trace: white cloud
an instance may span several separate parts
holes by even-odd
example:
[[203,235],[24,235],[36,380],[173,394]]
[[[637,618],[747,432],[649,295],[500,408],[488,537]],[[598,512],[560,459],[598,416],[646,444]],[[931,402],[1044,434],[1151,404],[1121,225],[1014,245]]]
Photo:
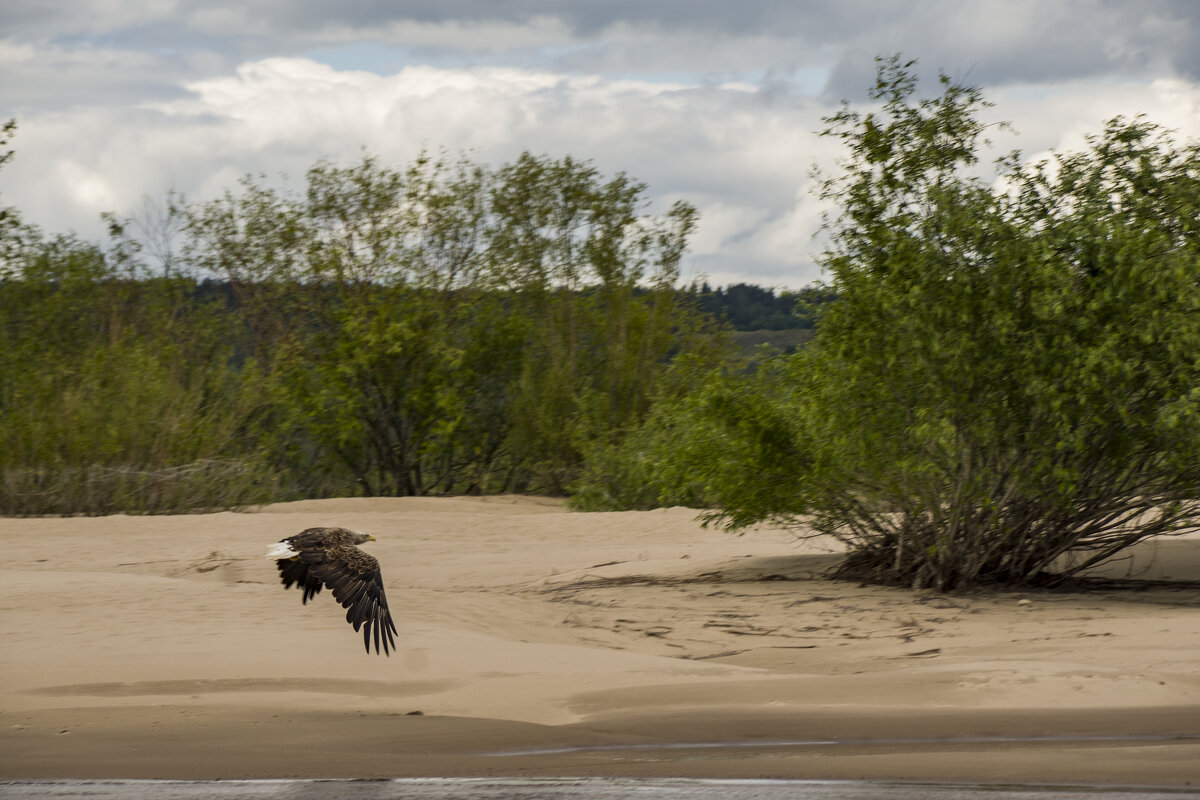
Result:
[[[242,65],[233,75],[190,83],[188,99],[146,104],[134,113],[86,108],[24,120],[12,176],[19,187],[7,194],[34,220],[54,230],[69,226],[96,236],[100,211],[132,212],[145,194],[159,195],[171,187],[199,199],[234,186],[234,176],[246,172],[301,174],[319,158],[354,159],[364,148],[392,163],[404,164],[424,148],[471,152],[476,159],[494,164],[510,160],[523,150],[590,159],[606,174],[623,170],[649,184],[649,195],[691,198],[702,210],[701,228],[691,252],[711,271],[733,274],[743,267],[776,270],[807,261],[796,242],[809,234],[785,235],[776,228],[787,218],[810,165],[809,144],[818,112],[797,102],[780,102],[745,86],[709,87],[499,68],[451,70],[411,66],[392,76],[337,70],[307,59],[269,59]],[[49,182],[31,178],[52,163],[57,177]],[[755,224],[773,221],[771,232],[756,231]],[[786,276],[772,275],[772,283],[787,282]],[[812,275],[799,275],[790,282],[806,282]]]
[[119,194],[110,177],[98,169],[66,158],[51,164],[53,180],[60,183],[66,189],[67,200],[76,207],[90,210],[115,208],[120,202]]
[[994,117],[1012,121],[1020,136],[1003,139],[1009,148],[1018,146],[1029,160],[1041,159],[1051,150],[1060,152],[1080,149],[1086,145],[1086,136],[1100,133],[1106,121],[1117,116],[1132,117],[1143,113],[1154,123],[1175,131],[1180,140],[1200,139],[1200,83],[1174,79],[1116,82],[1091,79],[1067,82],[1048,87],[1020,85],[1004,88],[988,93],[997,106],[990,112]]
[[1110,116],[1141,113],[1190,137],[1200,137],[1200,30],[1193,0],[1148,0],[1136,7],[1097,0],[1065,0],[1052,6],[1030,0],[965,4],[936,0],[906,8],[868,0],[845,0],[840,4],[690,1],[686,15],[667,2],[584,4],[537,0],[508,5],[491,2],[335,4],[304,0],[10,0],[0,13],[0,116],[18,116],[17,158],[0,174],[0,194],[45,228],[100,236],[99,212],[134,213],[143,200],[176,188],[199,200],[233,187],[242,173],[289,174],[297,181],[317,159],[351,160],[364,150],[400,166],[424,149],[445,148],[496,165],[525,151],[590,159],[604,172],[627,171],[663,202],[683,198],[699,206],[701,220],[684,273],[722,283],[743,280],[795,287],[818,277],[812,262],[821,207],[808,190],[812,162],[832,168],[838,143],[814,134],[840,97],[862,98],[878,53],[920,57],[922,74],[943,68],[955,78],[985,83],[990,118],[1012,120],[1021,137],[997,136],[1002,151],[1017,147],[1033,155],[1078,146]]

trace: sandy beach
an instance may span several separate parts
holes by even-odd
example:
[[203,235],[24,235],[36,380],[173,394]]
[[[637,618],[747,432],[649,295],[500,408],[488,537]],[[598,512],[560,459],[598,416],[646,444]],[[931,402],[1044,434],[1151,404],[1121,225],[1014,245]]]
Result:
[[[821,575],[841,557],[835,544],[766,528],[737,536],[701,527],[691,510],[582,514],[544,497],[333,499],[275,505],[247,512],[160,517],[1,519],[0,778],[176,778],[498,776],[695,776],[1200,785],[1200,536],[1146,542],[1104,569],[1109,576],[1151,579],[1154,584],[1076,592],[986,592],[945,596],[826,580]],[[340,525],[376,535],[364,548],[379,558],[399,636],[391,658],[368,654],[327,591],[304,607],[298,591],[284,591],[265,552],[273,542],[314,525]]]

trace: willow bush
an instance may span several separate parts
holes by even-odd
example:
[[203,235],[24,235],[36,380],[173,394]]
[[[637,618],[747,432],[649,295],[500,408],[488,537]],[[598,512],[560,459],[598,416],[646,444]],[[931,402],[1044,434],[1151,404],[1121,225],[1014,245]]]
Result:
[[1148,537],[1179,532],[1196,524],[1200,498],[1200,145],[1182,144],[1145,119],[1114,119],[1081,150],[1025,166],[1016,155],[1000,161],[1000,183],[975,176],[986,126],[978,116],[987,106],[979,91],[942,79],[942,94],[921,100],[908,65],[882,61],[873,94],[880,110],[864,115],[843,107],[825,130],[847,146],[843,172],[823,182],[823,195],[840,209],[829,224],[832,245],[823,259],[836,300],[827,307],[812,345],[769,366],[771,384],[716,386],[686,409],[691,432],[724,458],[690,459],[714,518],[734,530],[765,520],[835,537],[850,551],[843,575],[942,591],[987,582],[1018,584],[1063,579]]

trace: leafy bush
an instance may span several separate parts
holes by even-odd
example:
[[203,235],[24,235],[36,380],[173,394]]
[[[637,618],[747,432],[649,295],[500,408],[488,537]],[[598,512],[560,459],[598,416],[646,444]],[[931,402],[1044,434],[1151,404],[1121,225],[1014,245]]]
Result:
[[714,517],[733,529],[767,519],[835,536],[852,551],[842,573],[870,580],[945,590],[983,582],[1029,583],[1072,574],[1146,537],[1181,531],[1196,522],[1200,498],[1200,145],[1181,145],[1148,121],[1115,119],[1082,151],[1023,167],[1015,155],[1001,163],[1001,191],[971,175],[986,126],[976,116],[986,105],[979,92],[944,79],[941,96],[920,100],[908,66],[893,60],[881,64],[873,95],[882,109],[863,116],[844,107],[825,132],[844,141],[850,153],[843,173],[824,182],[823,195],[841,208],[824,261],[837,299],[828,307],[813,344],[774,365],[781,386],[769,394],[725,390],[702,410],[715,452],[729,451],[731,439],[757,455],[743,470],[725,471],[709,496],[718,506]]
[[675,291],[680,258],[694,224],[694,209],[680,202],[659,217],[645,214],[645,186],[622,174],[606,178],[587,162],[524,155],[498,168],[420,157],[406,169],[392,169],[370,158],[345,168],[321,162],[309,171],[304,193],[272,190],[249,178],[238,193],[187,209],[188,260],[198,272],[220,275],[235,288],[254,348],[273,375],[276,447],[305,495],[358,493],[399,495],[464,492],[535,491],[561,493],[579,471],[586,447],[613,439],[644,416],[670,358],[680,350],[703,349],[688,336],[701,322]]
[[95,248],[69,239],[55,239],[32,248],[19,278],[0,282],[0,514],[89,513],[160,513],[221,508],[266,501],[273,495],[276,482],[256,446],[257,438],[247,432],[262,408],[257,371],[249,364],[238,372],[227,368],[233,349],[225,339],[219,312],[186,298],[186,287],[167,279],[130,280]]
[[499,169],[421,157],[404,169],[389,168],[368,157],[346,167],[321,162],[309,170],[303,192],[275,189],[252,177],[214,201],[190,205],[174,194],[141,220],[108,219],[114,239],[108,250],[67,237],[43,238],[9,208],[0,231],[0,513],[91,513],[204,509],[269,499],[357,494],[390,495],[514,491],[563,492],[580,471],[586,449],[613,442],[646,415],[654,396],[669,394],[663,374],[678,353],[716,356],[703,320],[674,285],[696,212],[683,202],[656,216],[646,214],[645,186],[622,174],[605,178],[587,162],[524,155]]

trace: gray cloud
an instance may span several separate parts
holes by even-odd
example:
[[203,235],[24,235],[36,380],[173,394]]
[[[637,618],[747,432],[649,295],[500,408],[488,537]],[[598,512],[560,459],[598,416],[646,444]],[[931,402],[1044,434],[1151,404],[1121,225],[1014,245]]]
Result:
[[932,77],[938,70],[981,86],[1001,86],[1016,83],[1047,83],[1104,76],[1151,77],[1167,73],[1194,79],[1199,77],[1197,53],[1200,48],[1200,4],[1162,0],[1134,5],[1106,0],[1066,0],[1054,3],[1014,0],[1005,3],[921,4],[922,15],[892,15],[848,35],[825,95],[833,97],[861,97],[874,71],[869,55],[902,52],[907,57],[918,57],[925,77]]
[[874,73],[873,57],[897,52],[920,60],[920,73],[930,78],[939,70],[984,88],[1000,105],[995,118],[1012,119],[1025,136],[1004,144],[1036,152],[1075,144],[1107,116],[1145,111],[1189,135],[1200,134],[1200,4],[1190,0],[1092,0],[890,3],[866,0],[833,3],[773,0],[612,0],[604,3],[540,0],[327,1],[323,0],[7,0],[0,8],[0,118],[18,115],[17,160],[2,173],[4,197],[48,229],[99,235],[99,211],[127,212],[172,187],[201,198],[231,187],[242,172],[300,174],[318,158],[351,159],[364,149],[401,163],[422,147],[470,148],[476,158],[496,164],[525,150],[593,159],[605,172],[624,170],[644,181],[662,202],[686,198],[701,207],[702,219],[687,270],[708,272],[718,283],[742,278],[793,286],[816,278],[811,237],[822,210],[806,189],[810,164],[833,165],[833,143],[812,134],[838,100],[861,101]]
[[[410,63],[491,65],[632,76],[688,75],[690,80],[744,80],[811,93],[813,80],[821,80],[824,101],[862,98],[873,74],[873,57],[898,52],[920,60],[920,70],[929,78],[939,70],[984,86],[1063,81],[1106,76],[1151,77],[1169,74],[1200,80],[1200,4],[1190,0],[1147,0],[1136,5],[1116,0],[997,0],[967,3],[945,0],[903,4],[848,0],[836,3],[765,0],[612,0],[600,4],[565,0],[365,0],[331,3],[321,0],[72,0],[9,0],[0,7],[0,66],[7,75],[0,93],[0,112],[15,113],[86,103],[125,102],[174,96],[185,81],[231,72],[238,63],[267,57],[341,54],[351,67],[366,42],[389,55],[361,66],[383,72]],[[35,54],[31,59],[12,56],[22,48]]]
[[[967,3],[945,0],[908,4],[847,0],[837,3],[766,0],[612,0],[602,3],[580,3],[569,0],[432,0],[329,2],[322,0],[136,0],[119,4],[96,0],[77,2],[8,0],[0,18],[0,29],[16,39],[46,41],[98,35],[111,45],[139,49],[185,47],[226,51],[240,58],[295,54],[348,37],[420,50],[489,50],[487,36],[499,26],[521,27],[551,22],[561,27],[562,40],[545,44],[549,49],[570,45],[614,47],[636,62],[648,63],[650,50],[666,49],[671,63],[698,72],[723,69],[702,42],[724,44],[726,52],[744,48],[738,59],[765,69],[786,62],[837,59],[831,90],[860,91],[873,55],[903,52],[925,63],[970,73],[985,83],[1062,79],[1165,67],[1191,77],[1200,76],[1200,5],[1190,0],[1145,0],[1137,5],[1117,0],[997,0]],[[462,35],[426,41],[434,28],[455,28]]]

